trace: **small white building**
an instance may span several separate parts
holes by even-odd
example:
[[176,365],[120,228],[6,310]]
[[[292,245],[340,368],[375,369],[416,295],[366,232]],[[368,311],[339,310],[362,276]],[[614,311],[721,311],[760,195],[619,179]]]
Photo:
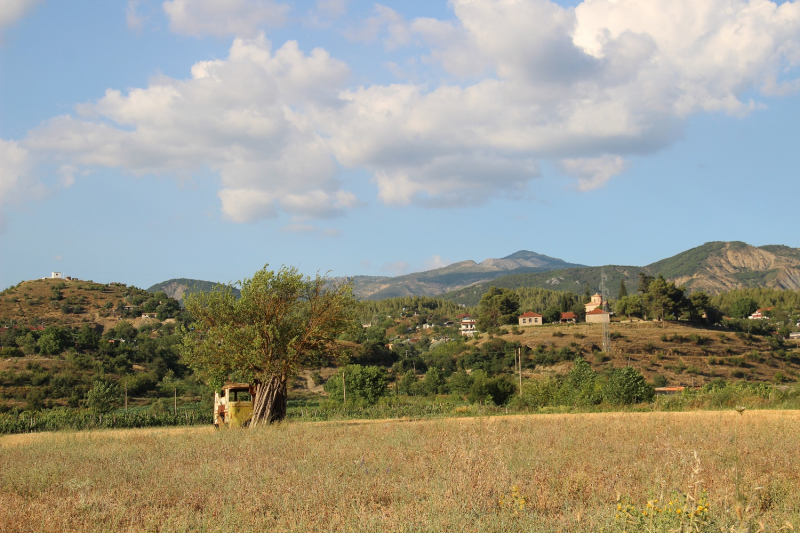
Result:
[[476,320],[469,316],[464,316],[460,323],[460,334],[463,336],[473,336],[476,332]]
[[47,279],[64,279],[62,272],[52,272],[50,277]]

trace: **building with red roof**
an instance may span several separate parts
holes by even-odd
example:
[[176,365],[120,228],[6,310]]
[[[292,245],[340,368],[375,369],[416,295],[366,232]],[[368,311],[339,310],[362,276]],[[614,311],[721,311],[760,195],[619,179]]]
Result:
[[543,315],[537,313],[531,312],[526,312],[518,317],[520,327],[521,326],[531,326],[542,325],[543,323],[542,319]]

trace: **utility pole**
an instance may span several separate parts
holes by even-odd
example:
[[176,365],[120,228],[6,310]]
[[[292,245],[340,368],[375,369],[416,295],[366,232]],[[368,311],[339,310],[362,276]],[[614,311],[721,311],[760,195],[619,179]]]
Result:
[[128,408],[128,403],[127,384],[127,376],[124,381],[125,393],[125,410],[127,414]]
[[345,375],[346,371],[344,367],[342,370],[343,388],[343,402],[346,409],[346,382]]
[[177,413],[177,390],[178,389],[174,388],[174,414],[176,417]]
[[518,366],[519,372],[519,395],[522,396],[522,373],[521,352],[521,348],[518,348],[517,351]]
[[[608,292],[606,282],[607,278],[603,268],[601,268],[601,284],[600,288],[601,292],[601,304],[600,309],[610,313],[610,310],[608,308]],[[609,356],[611,351],[610,330],[609,332],[610,324],[610,315],[609,313],[608,318],[609,322],[603,321],[603,338],[602,342],[603,346],[603,351]]]

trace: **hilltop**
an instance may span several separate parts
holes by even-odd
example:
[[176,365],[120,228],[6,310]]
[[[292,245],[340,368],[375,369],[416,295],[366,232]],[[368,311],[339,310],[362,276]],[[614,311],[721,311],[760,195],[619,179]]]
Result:
[[[559,291],[584,292],[587,286],[591,292],[599,290],[602,272],[606,274],[607,287],[611,298],[617,298],[621,280],[630,290],[636,290],[640,271],[654,276],[661,274],[668,280],[693,291],[704,291],[712,295],[739,288],[762,287],[795,290],[800,289],[800,249],[781,245],[768,245],[757,247],[739,241],[723,242],[710,242],[644,266],[626,265],[588,266],[525,250],[521,250],[502,258],[489,258],[479,263],[472,260],[460,261],[444,267],[395,277],[358,275],[337,280],[347,280],[353,283],[355,295],[361,299],[374,300],[411,296],[435,296],[469,306],[477,304],[480,296],[492,286],[507,288],[536,287]],[[176,278],[152,285],[148,292],[162,291],[179,302],[187,292],[211,290],[217,283],[197,279]]]
[[552,270],[584,266],[530,251],[523,250],[499,259],[490,258],[478,263],[472,260],[461,261],[441,268],[395,277],[356,276],[351,278],[354,284],[354,291],[357,296],[364,299],[375,299],[419,295],[433,296],[455,290],[478,283],[495,279],[506,275],[527,272],[544,272]]
[[620,282],[624,280],[629,292],[636,290],[640,271],[655,276],[660,274],[669,280],[692,291],[704,291],[712,295],[736,289],[758,287],[792,290],[800,290],[800,249],[780,245],[752,246],[742,242],[710,242],[645,266],[629,266],[609,265],[602,267],[571,268],[532,273],[517,273],[500,277],[441,295],[444,299],[469,306],[477,304],[481,295],[492,286],[507,288],[536,287],[560,291],[583,292],[587,286],[593,292],[599,289],[602,273],[606,274],[606,282],[610,298],[618,297]]
[[[194,292],[206,292],[210,291],[220,283],[194,279],[180,278],[174,278],[163,282],[155,284],[148,288],[146,292],[155,293],[161,291],[176,300],[182,302],[185,295]],[[238,296],[240,290],[233,288],[234,294]]]
[[660,274],[679,285],[695,290],[702,290],[712,294],[739,288],[756,287],[767,287],[792,290],[800,290],[800,249],[780,245],[752,246],[743,242],[733,241],[731,242],[710,242],[649,265],[645,268],[653,274]]
[[161,314],[163,318],[179,308],[177,301],[162,293],[149,293],[139,288],[119,283],[102,284],[91,281],[73,279],[69,280],[45,278],[22,282],[3,291],[0,295],[0,323],[6,327],[12,324],[35,326],[55,325],[73,327],[85,325],[106,328],[114,327],[121,319],[139,321],[143,313]]

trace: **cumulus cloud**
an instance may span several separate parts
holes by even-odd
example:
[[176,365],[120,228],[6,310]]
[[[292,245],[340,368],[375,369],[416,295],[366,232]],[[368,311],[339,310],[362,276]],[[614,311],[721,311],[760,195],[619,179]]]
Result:
[[168,0],[163,3],[163,9],[169,20],[169,27],[175,33],[200,37],[208,35],[220,37],[230,35],[241,37],[255,37],[264,25],[279,26],[284,23],[289,9],[288,5],[278,3],[272,0]]
[[17,142],[0,139],[0,234],[6,229],[6,219],[8,208],[17,207],[28,201],[39,199],[46,194],[46,188],[32,178],[32,168],[33,164],[29,151],[23,147]]
[[31,132],[25,142],[28,148],[64,161],[74,176],[74,167],[101,167],[122,168],[136,175],[181,175],[207,168],[219,173],[222,186],[219,195],[224,216],[234,222],[248,222],[260,218],[275,217],[280,209],[293,215],[321,218],[336,216],[356,204],[356,196],[343,190],[336,178],[337,170],[325,140],[317,133],[303,110],[307,104],[330,101],[348,75],[348,68],[319,48],[306,55],[291,41],[274,52],[263,35],[253,40],[236,39],[226,60],[201,62],[193,65],[191,79],[155,78],[147,88],[133,89],[126,94],[111,89],[98,101],[80,106],[78,117],[62,116]]
[[574,177],[578,178],[578,190],[583,191],[589,191],[604,186],[612,177],[621,173],[627,168],[627,162],[620,156],[605,155],[597,158],[586,158],[566,159],[561,161],[561,167],[564,172]]
[[576,8],[565,8],[547,0],[516,1],[452,0],[456,21],[417,19],[407,22],[392,12],[379,11],[366,26],[364,37],[404,44],[421,38],[430,49],[424,59],[465,80],[459,84],[403,84],[365,87],[342,95],[350,103],[338,117],[331,138],[337,157],[343,164],[371,168],[383,201],[401,205],[414,202],[435,206],[475,204],[495,194],[519,193],[538,172],[535,161],[543,159],[567,160],[562,167],[578,176],[581,191],[599,187],[624,168],[623,156],[659,151],[681,137],[684,118],[699,112],[723,112],[743,117],[759,105],[745,96],[759,90],[766,94],[787,93],[798,88],[797,68],[800,63],[800,3],[787,1],[779,6],[765,0],[692,0],[639,2],[635,0],[587,0]]
[[[96,167],[122,168],[135,175],[187,175],[207,168],[219,175],[222,214],[231,221],[246,222],[286,212],[299,221],[339,216],[359,203],[342,182],[338,167],[369,170],[380,200],[388,205],[438,207],[478,205],[494,197],[526,198],[543,159],[557,163],[564,172],[578,179],[578,190],[595,190],[626,169],[626,157],[662,150],[681,136],[687,116],[714,111],[741,117],[762,105],[755,100],[762,95],[790,94],[800,88],[800,0],[776,4],[763,0],[589,0],[569,9],[548,0],[451,0],[454,20],[408,19],[380,4],[351,38],[382,43],[390,50],[414,44],[407,64],[429,68],[422,82],[347,86],[348,67],[319,48],[304,54],[293,40],[274,51],[264,36],[235,39],[226,59],[195,63],[190,79],[154,78],[148,87],[121,91],[110,88],[100,100],[79,106],[76,114],[54,118],[19,141],[17,149],[78,169]],[[261,25],[281,19],[286,9],[273,1],[169,0],[163,6],[175,31],[195,35],[252,34]],[[343,3],[319,1],[334,13]]]
[[5,0],[0,3],[0,38],[4,30],[14,25],[36,6],[40,0]]
[[138,32],[142,32],[146,18],[139,13],[138,10],[141,0],[129,0],[126,9],[126,23],[129,29]]

